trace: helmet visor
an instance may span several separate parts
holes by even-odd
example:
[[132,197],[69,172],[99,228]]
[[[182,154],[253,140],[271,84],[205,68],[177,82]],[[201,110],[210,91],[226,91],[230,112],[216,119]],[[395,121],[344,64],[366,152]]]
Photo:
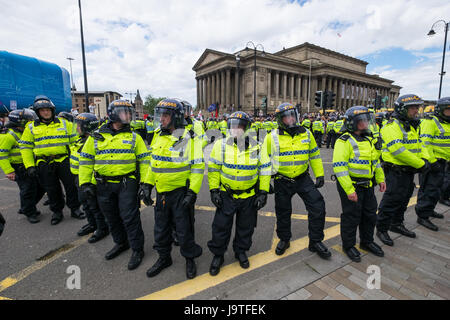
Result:
[[298,114],[297,110],[293,109],[291,109],[280,113],[278,116],[279,125],[284,128],[288,128],[287,129],[296,127],[300,126]]
[[248,128],[248,121],[243,119],[228,119],[227,122],[228,135],[229,135],[235,138],[238,137],[243,136],[245,132]]
[[378,131],[377,128],[375,118],[373,114],[374,113],[368,112],[370,113],[365,113],[359,114],[353,117],[353,127],[355,131],[369,132],[373,133]]
[[131,107],[127,106],[116,106],[113,112],[117,115],[117,119],[123,124],[129,124],[133,121],[135,120],[135,109]]
[[166,108],[157,107],[156,109],[155,107],[154,120],[154,128],[168,129],[172,126],[173,120],[173,110]]

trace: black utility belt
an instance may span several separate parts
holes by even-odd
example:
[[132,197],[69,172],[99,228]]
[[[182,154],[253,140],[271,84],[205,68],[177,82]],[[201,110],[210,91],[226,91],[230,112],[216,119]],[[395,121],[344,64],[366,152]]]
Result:
[[359,187],[370,187],[372,179],[358,178],[351,177],[352,182],[354,186]]
[[397,165],[387,162],[384,162],[381,164],[384,169],[388,169],[393,170],[398,172],[411,173],[417,173],[418,171],[417,169],[409,166],[405,166]]
[[47,162],[48,162],[64,157],[68,156],[68,154],[56,154],[58,155],[44,156],[36,156],[36,160],[43,160]]
[[299,175],[293,178],[290,178],[279,173],[276,174],[272,176],[274,179],[276,178],[291,182],[291,183],[295,183],[296,182],[307,175],[309,175],[309,171],[307,169],[306,171]]
[[237,190],[231,189],[231,187],[230,186],[225,184],[221,184],[225,189],[226,191],[230,196],[235,195],[240,195],[246,193],[250,193],[253,189],[257,193],[258,182],[252,186],[251,187],[244,190]]
[[116,176],[107,176],[101,175],[97,172],[94,172],[94,177],[97,182],[100,183],[104,184],[105,183],[108,181],[116,181],[120,182],[125,180],[131,177],[132,176],[137,176],[137,171],[135,171],[128,173],[128,174]]

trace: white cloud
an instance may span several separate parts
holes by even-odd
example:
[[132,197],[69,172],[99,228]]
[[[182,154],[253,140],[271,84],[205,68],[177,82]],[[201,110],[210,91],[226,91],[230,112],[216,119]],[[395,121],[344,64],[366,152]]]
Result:
[[[306,41],[357,57],[397,47],[416,53],[424,60],[406,70],[400,70],[394,66],[379,70],[381,76],[394,80],[401,86],[425,97],[434,97],[438,86],[437,74],[440,70],[439,57],[433,54],[420,54],[422,50],[429,48],[442,48],[442,36],[428,37],[426,35],[434,21],[446,17],[450,11],[450,3],[444,0],[420,1],[396,0],[367,1],[347,0],[338,1],[324,0],[307,2],[302,6],[282,0],[212,0],[159,1],[129,0],[82,0],[86,48],[92,49],[87,52],[89,90],[114,90],[124,93],[139,88],[143,96],[149,94],[184,98],[196,104],[195,75],[191,68],[206,48],[232,52],[239,50],[250,40],[264,45],[266,51],[274,52]],[[75,83],[79,89],[83,89],[83,79],[78,10],[78,0],[20,0],[14,1],[0,0],[2,26],[0,33],[3,45],[1,49],[54,62],[69,69],[66,57],[71,56],[76,59],[73,63]]]

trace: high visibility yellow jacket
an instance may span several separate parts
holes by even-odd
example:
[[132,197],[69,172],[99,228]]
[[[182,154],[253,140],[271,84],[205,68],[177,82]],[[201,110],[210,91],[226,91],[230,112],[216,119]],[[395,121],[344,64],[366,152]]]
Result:
[[[213,147],[208,164],[208,178],[210,190],[219,188],[223,191],[226,191],[225,185],[235,191],[240,190],[240,191],[247,190],[255,186],[264,191],[269,192],[270,184],[270,162],[263,164],[260,160],[260,148],[257,142],[252,138],[248,138],[246,143],[242,142],[242,146],[238,146],[232,137],[227,137],[216,141]],[[238,195],[234,193],[233,197],[237,199],[245,199],[256,194],[254,189]],[[268,174],[264,174],[263,170],[269,168]]]
[[396,165],[409,166],[418,169],[424,165],[422,158],[426,159],[431,163],[436,161],[435,157],[430,155],[420,139],[418,132],[413,126],[409,126],[410,130],[407,132],[403,123],[396,119],[391,119],[381,130],[381,134],[383,141],[383,148],[382,153],[383,161]]
[[441,121],[434,115],[431,119],[425,120],[421,122],[420,129],[420,137],[424,144],[427,148],[430,155],[438,159],[443,159],[450,162],[450,123]]
[[335,123],[334,121],[328,121],[326,131],[328,132],[326,133],[333,132]]
[[322,133],[324,133],[324,126],[322,122],[322,121],[318,120],[320,121],[314,121],[313,124],[313,131],[318,131]]
[[265,121],[262,125],[262,127],[260,127],[268,132],[270,132],[273,128],[273,123],[270,121]]
[[208,143],[208,138],[206,134],[205,133],[203,125],[201,122],[194,119],[192,120],[192,124],[189,124],[185,127],[189,130],[193,130],[194,134],[195,132],[196,137],[202,141],[202,147],[204,148]]
[[130,126],[132,130],[146,130],[146,126],[145,121],[141,120],[135,120],[131,122]]
[[70,146],[70,167],[72,174],[77,175],[79,174],[79,162],[80,154],[81,150],[85,143],[87,139],[88,138],[82,137],[80,137],[77,141]]
[[[375,176],[376,183],[384,182],[384,175],[379,158],[379,154],[375,148],[375,140],[371,137],[359,137],[348,132],[345,132],[336,142],[333,157],[333,170],[341,186],[347,195],[354,193],[355,191],[353,184],[352,178],[361,178],[370,180]],[[370,182],[370,187],[373,186],[372,180]]]
[[218,123],[218,128],[224,136],[225,134],[226,136],[227,126],[227,121],[223,120],[222,121]]
[[148,134],[150,134],[154,132],[155,130],[154,125],[154,121],[149,121],[148,119],[145,123],[145,127]]
[[58,158],[52,161],[61,162],[69,156],[69,147],[76,139],[76,135],[73,124],[65,119],[61,118],[56,118],[51,123],[47,125],[37,120],[33,122],[29,122],[26,126],[20,141],[19,142],[20,150],[22,155],[24,166],[27,168],[38,165],[42,161],[46,161],[40,157],[47,156],[59,156]]
[[[128,126],[118,131],[112,130],[111,124],[107,124],[99,129],[94,136],[90,136],[86,142],[80,153],[79,162],[79,184],[80,186],[86,183],[90,183],[95,172],[102,176],[110,177],[126,175],[135,172],[139,169],[141,182],[148,183],[146,179],[150,161],[150,154],[147,149],[143,140],[139,134],[132,132]],[[130,178],[136,178],[136,175],[131,175]],[[119,183],[116,181],[109,181],[115,183]]]
[[343,126],[344,122],[344,120],[337,120],[334,126],[334,129],[333,129],[335,133],[340,133],[341,130]]
[[324,172],[322,160],[320,156],[320,152],[312,133],[308,130],[301,133],[297,133],[293,137],[286,132],[278,129],[273,131],[265,137],[261,153],[261,162],[264,164],[271,163],[271,169],[273,174],[278,173],[289,178],[294,178],[307,171],[310,165],[316,177],[324,176]]
[[161,193],[173,191],[178,188],[188,186],[193,192],[198,193],[201,187],[205,166],[202,147],[202,140],[191,136],[190,131],[186,128],[180,131],[181,135],[176,132],[172,135],[160,130],[156,131],[150,147],[151,159],[151,165],[147,173],[147,178],[148,182],[156,187],[157,192]]
[[304,119],[301,124],[304,127],[309,130],[311,129],[311,121],[308,119]]
[[23,133],[18,130],[9,129],[6,133],[0,135],[0,166],[4,173],[7,174],[11,173],[15,171],[11,164],[22,164],[23,162],[22,157],[20,152],[19,141]]

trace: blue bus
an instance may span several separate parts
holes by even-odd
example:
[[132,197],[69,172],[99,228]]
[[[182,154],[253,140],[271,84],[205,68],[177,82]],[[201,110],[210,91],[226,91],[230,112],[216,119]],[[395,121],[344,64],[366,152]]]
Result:
[[45,95],[51,99],[56,107],[56,113],[63,111],[70,111],[72,107],[70,84],[70,76],[67,70],[58,66],[58,65],[33,58],[4,51],[0,51],[0,101],[11,110],[26,108],[33,104],[35,97],[39,95]]

